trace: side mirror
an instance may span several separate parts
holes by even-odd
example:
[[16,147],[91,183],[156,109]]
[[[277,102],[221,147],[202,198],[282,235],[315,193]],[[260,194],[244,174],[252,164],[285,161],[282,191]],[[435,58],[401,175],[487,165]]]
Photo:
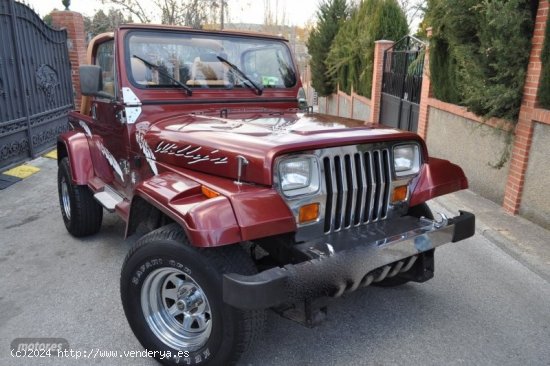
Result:
[[306,99],[304,98],[299,98],[298,101],[299,110],[301,110],[303,111],[308,109],[308,104]]
[[299,110],[304,111],[308,110],[308,106],[307,97],[305,91],[303,87],[301,87],[298,92],[297,98],[298,102],[298,106]]
[[102,71],[100,66],[94,65],[83,65],[79,66],[80,80],[80,90],[82,95],[87,96],[95,96],[112,99],[112,96],[107,93],[103,91],[102,76]]

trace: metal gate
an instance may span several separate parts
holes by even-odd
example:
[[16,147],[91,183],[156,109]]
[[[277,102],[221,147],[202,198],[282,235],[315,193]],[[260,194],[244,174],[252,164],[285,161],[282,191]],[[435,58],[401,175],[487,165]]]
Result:
[[7,167],[36,156],[55,144],[57,136],[68,129],[68,111],[74,108],[71,76],[71,68],[67,45],[67,32],[53,29],[47,25],[27,6],[12,0],[0,0],[0,169]]
[[411,36],[406,36],[384,52],[384,60],[383,79],[380,114],[380,122],[385,125],[411,131],[416,132],[418,127],[419,107],[421,91],[425,50],[425,44],[421,41]]

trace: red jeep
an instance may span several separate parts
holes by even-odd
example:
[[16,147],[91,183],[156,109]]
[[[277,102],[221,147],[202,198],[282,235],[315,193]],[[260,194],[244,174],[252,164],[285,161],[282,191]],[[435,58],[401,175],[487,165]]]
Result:
[[70,234],[79,237],[94,234],[100,230],[103,209],[117,213],[126,223],[126,236],[142,234],[125,259],[121,276],[121,298],[127,319],[139,342],[165,364],[233,365],[261,328],[266,307],[310,326],[322,320],[326,312],[326,300],[367,285],[396,286],[410,281],[423,282],[433,277],[435,248],[446,243],[459,241],[474,235],[475,217],[464,211],[458,217],[434,219],[425,201],[467,187],[467,180],[459,166],[429,156],[424,141],[415,134],[311,113],[302,109],[304,93],[288,42],[278,37],[249,33],[206,31],[146,25],[129,25],[95,38],[89,48],[89,64],[80,68],[82,94],[86,96],[81,111],[70,113],[71,131],[60,136],[58,144],[59,165],[58,182],[62,218]]

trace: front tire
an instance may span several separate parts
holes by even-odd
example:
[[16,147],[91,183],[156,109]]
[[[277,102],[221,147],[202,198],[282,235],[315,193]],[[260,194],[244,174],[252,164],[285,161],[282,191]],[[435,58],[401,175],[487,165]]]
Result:
[[76,185],[72,183],[72,176],[68,158],[64,157],[60,162],[58,166],[58,191],[61,210],[64,223],[69,233],[76,237],[82,237],[92,235],[96,233],[100,230],[103,216],[103,208],[94,198],[92,193],[88,187],[83,185]]
[[[224,273],[255,274],[256,270],[250,257],[240,247],[235,245],[217,248],[196,249],[190,245],[181,227],[176,224],[170,224],[154,231],[141,238],[129,252],[124,262],[121,277],[121,298],[125,314],[132,330],[144,348],[162,352],[155,357],[162,363],[168,365],[234,365],[255,336],[261,331],[265,315],[265,311],[245,311],[234,308],[224,303],[222,293],[222,277]],[[172,357],[164,357],[169,351]]]

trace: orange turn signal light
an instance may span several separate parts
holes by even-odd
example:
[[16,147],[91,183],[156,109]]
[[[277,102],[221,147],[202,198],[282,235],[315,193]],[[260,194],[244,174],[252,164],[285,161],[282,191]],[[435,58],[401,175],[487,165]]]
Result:
[[408,185],[403,185],[405,186],[401,186],[394,188],[392,196],[392,203],[400,202],[406,200],[408,195]]
[[202,187],[201,185],[201,190],[203,195],[210,199],[210,198],[214,198],[220,196],[220,193],[217,192],[203,185]]
[[319,203],[313,203],[300,207],[299,212],[299,223],[302,224],[314,221],[318,219],[319,215],[319,207],[320,207]]

